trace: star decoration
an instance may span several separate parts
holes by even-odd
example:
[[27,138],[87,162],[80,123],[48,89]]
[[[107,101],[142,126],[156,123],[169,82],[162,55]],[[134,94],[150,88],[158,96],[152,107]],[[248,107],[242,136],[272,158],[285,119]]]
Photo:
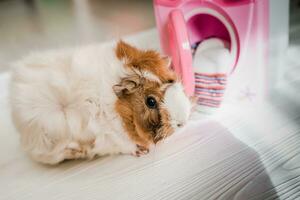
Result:
[[245,99],[251,101],[251,103],[254,99],[256,95],[256,93],[252,91],[250,87],[248,86],[245,87],[245,88],[240,91],[241,99]]

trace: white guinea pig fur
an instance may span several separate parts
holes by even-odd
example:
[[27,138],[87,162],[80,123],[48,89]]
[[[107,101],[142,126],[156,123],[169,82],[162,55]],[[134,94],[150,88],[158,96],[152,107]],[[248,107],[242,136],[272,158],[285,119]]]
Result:
[[36,161],[48,164],[56,164],[67,159],[92,158],[97,155],[122,154],[132,154],[138,156],[148,152],[150,146],[170,135],[177,129],[186,123],[190,114],[191,104],[179,80],[175,74],[169,67],[169,59],[152,50],[141,50],[122,41],[113,44],[92,45],[71,50],[48,51],[40,53],[33,53],[16,63],[13,72],[11,86],[11,104],[13,121],[20,135],[23,148]]

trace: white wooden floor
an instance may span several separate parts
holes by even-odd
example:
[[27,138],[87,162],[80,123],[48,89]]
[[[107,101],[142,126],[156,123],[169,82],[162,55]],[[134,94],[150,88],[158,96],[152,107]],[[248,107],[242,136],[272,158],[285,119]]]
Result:
[[[19,146],[18,136],[11,123],[7,96],[8,92],[7,86],[10,76],[9,72],[0,75],[0,199],[70,199],[74,200],[101,199],[107,200],[122,199],[147,199],[151,200],[162,199],[186,199],[190,200],[227,199],[245,200],[250,199],[300,199],[300,110],[296,103],[292,103],[283,95],[271,102],[267,102],[257,105],[250,102],[237,105],[226,105],[214,117],[195,116],[184,130],[171,137],[148,155],[138,158],[126,156],[105,157],[90,161],[69,161],[53,167],[38,164],[29,159],[22,151]],[[158,48],[157,34],[152,30],[128,39],[144,47]]]

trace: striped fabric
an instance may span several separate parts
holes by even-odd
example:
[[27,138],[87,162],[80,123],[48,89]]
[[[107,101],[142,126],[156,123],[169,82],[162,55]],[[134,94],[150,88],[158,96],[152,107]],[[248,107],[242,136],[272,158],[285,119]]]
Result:
[[203,106],[214,107],[216,108],[220,106],[222,101],[226,86],[227,82],[227,78],[226,74],[218,73],[214,74],[196,73],[195,74],[195,80],[196,86],[195,93],[198,98],[198,104]]

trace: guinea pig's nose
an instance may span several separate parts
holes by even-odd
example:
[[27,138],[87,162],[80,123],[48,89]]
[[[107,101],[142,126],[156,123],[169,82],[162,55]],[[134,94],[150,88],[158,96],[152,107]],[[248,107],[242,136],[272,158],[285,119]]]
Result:
[[179,127],[179,128],[183,126],[183,123],[177,123],[177,127]]

